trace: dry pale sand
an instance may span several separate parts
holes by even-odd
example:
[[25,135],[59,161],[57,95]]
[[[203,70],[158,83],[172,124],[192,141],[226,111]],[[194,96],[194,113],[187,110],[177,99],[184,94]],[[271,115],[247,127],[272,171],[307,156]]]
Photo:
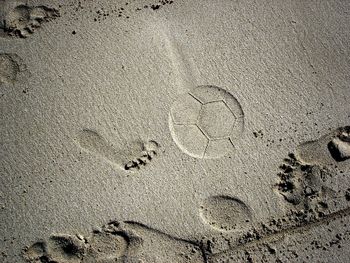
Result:
[[70,263],[107,262],[349,262],[350,254],[350,60],[350,1],[234,1],[126,0],[122,1],[92,0],[66,0],[26,1],[0,0],[0,262]]

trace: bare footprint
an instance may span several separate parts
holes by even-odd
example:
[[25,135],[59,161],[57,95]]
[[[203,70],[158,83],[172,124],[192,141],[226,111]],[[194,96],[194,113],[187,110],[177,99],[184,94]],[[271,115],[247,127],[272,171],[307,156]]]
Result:
[[52,235],[48,241],[40,241],[35,243],[31,246],[25,250],[24,257],[28,262],[38,263],[55,262],[63,262],[61,263],[75,262],[77,263],[81,261],[85,252],[86,248],[84,239],[80,239],[76,236],[66,235]]
[[116,233],[101,232],[99,233],[95,233],[87,239],[78,234],[77,236],[71,235],[54,235],[50,237],[48,241],[40,241],[34,244],[25,250],[24,257],[28,262],[45,263],[49,262],[72,263],[115,262],[123,257],[127,247],[127,242],[123,237]]
[[346,127],[341,127],[325,135],[314,141],[310,141],[302,144],[298,146],[296,154],[297,158],[304,163],[309,164],[329,165],[345,161],[350,158],[350,126],[344,126]]
[[51,260],[62,262],[80,262],[84,255],[86,248],[85,244],[85,240],[76,236],[64,235],[55,235],[50,237],[48,244],[48,249],[50,253]]
[[4,1],[3,5],[3,9],[1,13],[1,29],[3,30],[3,34],[9,36],[25,38],[32,34],[36,29],[40,27],[42,23],[47,22],[59,16],[58,10],[44,6],[29,6],[25,4],[21,4],[17,5],[15,1]]
[[238,199],[228,196],[223,196],[212,196],[204,200],[204,201],[200,208],[200,214],[204,221],[205,222],[215,229],[221,231],[229,231],[238,230],[247,225],[252,219],[252,214],[250,209],[245,203]]
[[117,168],[122,170],[129,171],[135,171],[140,169],[140,168],[149,164],[157,154],[159,146],[159,144],[154,141],[146,141],[148,142],[138,141],[134,142],[127,146],[123,149],[119,149],[108,142],[99,134],[95,131],[84,129],[77,136],[76,140],[79,146],[84,150],[94,155],[102,158]]

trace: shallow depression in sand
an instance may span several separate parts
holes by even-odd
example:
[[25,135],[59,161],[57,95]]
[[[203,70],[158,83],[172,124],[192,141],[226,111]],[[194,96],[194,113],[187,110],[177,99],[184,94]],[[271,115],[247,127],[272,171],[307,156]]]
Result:
[[15,58],[16,55],[12,54],[6,54],[2,53],[4,54],[0,54],[0,84],[3,83],[9,84],[15,82],[17,78],[17,74],[19,73],[20,69],[20,67],[16,61]]
[[220,195],[218,196],[212,196],[205,199],[200,207],[200,214],[204,222],[208,224],[215,229],[221,231],[230,231],[237,230],[245,225],[251,221],[252,217],[251,210],[245,203],[238,199],[233,197]]

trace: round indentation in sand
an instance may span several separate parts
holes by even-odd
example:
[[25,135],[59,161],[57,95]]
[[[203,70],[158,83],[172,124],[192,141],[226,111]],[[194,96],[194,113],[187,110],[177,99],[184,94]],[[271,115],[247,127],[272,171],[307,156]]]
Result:
[[211,196],[204,200],[200,208],[200,214],[205,223],[206,223],[215,229],[221,231],[230,231],[237,230],[246,225],[252,220],[252,214],[250,209],[245,203],[238,199],[233,197],[221,195]]
[[244,122],[244,115],[241,106],[234,96],[224,89],[214,86],[198,86],[186,94],[181,95],[174,103],[170,110],[169,125],[172,136],[176,144],[182,151],[191,156],[197,158],[218,158],[222,157],[234,149],[234,143],[243,132]]

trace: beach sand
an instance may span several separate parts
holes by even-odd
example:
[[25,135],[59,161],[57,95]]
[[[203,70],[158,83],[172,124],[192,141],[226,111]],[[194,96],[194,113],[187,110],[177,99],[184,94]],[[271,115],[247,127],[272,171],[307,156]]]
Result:
[[0,0],[0,262],[70,263],[107,262],[347,262],[350,256],[350,74],[350,1],[187,1],[173,0],[149,1],[66,0],[34,0],[22,1]]

